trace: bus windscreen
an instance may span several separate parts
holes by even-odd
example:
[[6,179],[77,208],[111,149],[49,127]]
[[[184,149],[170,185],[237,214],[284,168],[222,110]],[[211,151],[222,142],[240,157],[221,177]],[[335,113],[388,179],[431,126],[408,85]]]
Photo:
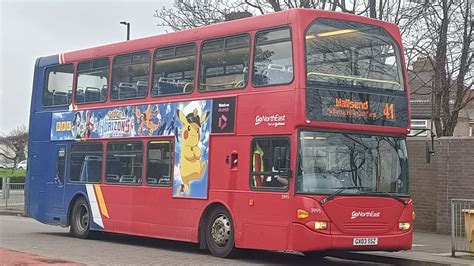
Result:
[[303,131],[300,135],[296,184],[297,193],[314,194],[331,194],[342,188],[348,187],[352,188],[344,191],[344,194],[379,193],[385,193],[408,194],[408,165],[406,143],[403,138],[357,134],[335,133]]

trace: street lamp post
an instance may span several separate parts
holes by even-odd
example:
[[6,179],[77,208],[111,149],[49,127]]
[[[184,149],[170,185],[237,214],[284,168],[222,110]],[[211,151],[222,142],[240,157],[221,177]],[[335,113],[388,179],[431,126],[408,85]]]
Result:
[[130,23],[125,21],[121,21],[120,24],[128,26],[127,27],[127,41],[130,40]]

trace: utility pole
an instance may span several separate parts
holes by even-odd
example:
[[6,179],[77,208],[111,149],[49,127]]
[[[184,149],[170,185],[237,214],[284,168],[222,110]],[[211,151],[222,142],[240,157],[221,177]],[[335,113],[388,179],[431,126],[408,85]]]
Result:
[[130,39],[130,23],[125,21],[121,21],[120,24],[128,26],[127,27],[127,41],[131,40]]

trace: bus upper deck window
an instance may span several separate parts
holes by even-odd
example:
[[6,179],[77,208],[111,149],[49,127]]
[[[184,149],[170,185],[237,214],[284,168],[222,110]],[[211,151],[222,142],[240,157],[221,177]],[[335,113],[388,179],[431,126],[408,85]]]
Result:
[[101,58],[103,59],[98,59],[80,62],[78,65],[78,69],[77,86],[75,92],[75,103],[83,103],[102,102],[106,100],[108,93],[109,62],[109,58]]
[[73,64],[69,64],[65,65],[62,65],[51,67],[46,70],[45,83],[43,94],[43,106],[52,106],[67,105],[71,103],[72,95],[73,77],[74,69]]
[[205,91],[225,90],[232,89],[243,88],[247,85],[248,77],[248,70],[250,47],[250,38],[248,34],[234,36],[206,41],[203,43],[201,53],[201,60],[199,73],[199,91]]
[[404,91],[400,51],[394,40],[386,30],[381,27],[372,25],[348,21],[321,18],[314,21],[307,31],[305,37],[307,80],[309,86],[315,85],[329,87],[333,86],[354,88]]
[[288,28],[281,28],[279,29],[266,30],[257,33],[256,38],[252,78],[254,86],[264,86],[290,83],[293,79],[293,68],[292,47],[290,29]]
[[150,66],[150,56],[148,51],[143,52],[123,55],[114,58],[113,67],[112,69],[111,100],[120,100],[144,98],[148,95],[148,85]]
[[196,51],[194,43],[190,44],[187,44],[174,47],[162,48],[156,50],[154,58],[153,79],[152,96],[172,95],[179,94],[184,94],[192,92],[194,87],[196,56]]

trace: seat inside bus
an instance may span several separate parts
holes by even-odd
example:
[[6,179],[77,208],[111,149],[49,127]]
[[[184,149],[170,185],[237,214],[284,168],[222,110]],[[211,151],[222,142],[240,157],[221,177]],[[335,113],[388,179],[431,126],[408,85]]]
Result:
[[84,89],[77,88],[79,89],[76,90],[75,101],[76,102],[81,103],[85,102],[85,96]]
[[[163,149],[154,149],[150,150],[148,159],[147,168],[147,182],[150,184],[170,184],[170,164],[171,152]],[[163,154],[166,156],[163,158]]]
[[147,95],[148,85],[148,81],[138,80],[136,83],[137,92],[137,96],[138,98],[142,98],[146,96]]
[[126,157],[123,162],[118,158],[108,158],[107,163],[107,168],[106,181],[110,183],[139,183],[142,179],[134,173],[140,173],[143,166],[141,163],[133,163],[132,167],[132,162],[127,160]]
[[255,85],[276,84],[282,84],[292,80],[293,76],[293,67],[285,67],[284,65],[276,64],[267,64],[269,65],[261,64],[255,64],[254,69],[253,82]]
[[178,94],[183,92],[183,90],[174,79],[168,78],[160,77],[157,83],[155,83],[154,94],[162,95],[177,94]]
[[134,84],[125,82],[120,82],[118,86],[118,99],[122,99],[137,98],[137,90]]
[[56,105],[65,105],[69,103],[68,100],[68,95],[67,91],[54,91],[53,89],[53,92],[46,91],[43,97],[43,105],[47,106]]
[[84,94],[85,102],[96,102],[101,101],[101,91],[99,88],[91,87],[86,87],[85,93]]
[[80,181],[83,182],[94,182],[100,180],[102,168],[102,157],[100,156],[93,156],[87,155],[85,157],[81,167]]

